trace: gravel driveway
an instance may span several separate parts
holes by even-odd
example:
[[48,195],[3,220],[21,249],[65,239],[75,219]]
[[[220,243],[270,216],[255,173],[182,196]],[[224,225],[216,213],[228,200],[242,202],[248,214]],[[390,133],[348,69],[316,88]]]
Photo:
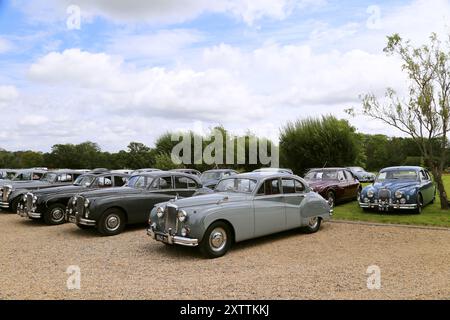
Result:
[[[308,235],[293,231],[235,245],[227,256],[214,260],[204,260],[195,249],[166,246],[151,240],[145,233],[145,226],[129,228],[121,235],[107,238],[98,236],[95,231],[84,231],[71,224],[53,227],[46,226],[41,223],[20,218],[16,215],[0,213],[0,299],[244,299],[427,299],[431,298],[450,299],[450,231],[445,231],[328,223],[324,225],[318,234]],[[81,290],[68,290],[66,284],[69,275],[65,272],[70,265],[78,265],[81,271]],[[367,267],[377,265],[381,270],[381,290],[371,290],[367,289]]]

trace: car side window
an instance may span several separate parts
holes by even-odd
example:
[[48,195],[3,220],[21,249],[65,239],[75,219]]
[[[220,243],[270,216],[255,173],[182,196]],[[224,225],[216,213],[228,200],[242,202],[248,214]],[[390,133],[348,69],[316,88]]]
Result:
[[37,173],[33,173],[32,180],[40,180],[43,174]]
[[186,189],[187,187],[188,181],[187,183],[187,178],[180,176],[175,176],[175,189]]
[[355,179],[353,175],[350,171],[344,171],[346,178],[349,181],[354,182]]
[[[123,177],[115,176],[114,179],[114,186],[119,187],[120,187],[124,186],[127,182],[127,178]],[[143,179],[142,182],[143,186],[145,186],[145,182]]]
[[345,181],[346,179],[343,171],[338,171],[338,180],[341,181]]
[[305,186],[299,181],[295,180],[295,193],[303,193],[305,190]]
[[432,180],[431,175],[428,171],[425,171],[426,177],[427,175],[427,180],[431,181]]
[[187,184],[187,188],[190,189],[197,189],[198,187],[197,183],[192,179],[188,178],[182,178],[186,180]]
[[112,177],[99,177],[98,180],[98,187],[102,188],[106,188],[112,186]]
[[58,176],[57,179],[58,182],[71,182],[72,180],[72,176],[68,174],[62,174]]
[[424,181],[428,180],[427,176],[423,170],[421,170],[420,173],[420,177],[422,181]]
[[[154,182],[152,187],[156,187],[156,189],[163,190],[173,189],[172,188],[172,178],[170,177],[161,177]],[[156,186],[155,184],[156,182]]]
[[295,184],[294,180],[290,179],[282,179],[282,182],[283,194],[294,194],[296,193],[295,188]]
[[273,179],[265,182],[265,195],[277,195],[281,193],[279,182],[279,180],[277,179]]

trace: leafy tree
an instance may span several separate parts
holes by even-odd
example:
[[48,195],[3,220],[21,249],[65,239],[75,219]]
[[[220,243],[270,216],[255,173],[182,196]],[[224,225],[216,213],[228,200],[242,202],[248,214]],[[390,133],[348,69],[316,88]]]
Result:
[[358,159],[360,148],[360,143],[353,127],[345,120],[339,120],[332,116],[325,116],[321,118],[309,118],[288,123],[281,131],[280,138],[280,159],[282,166],[289,167],[299,174],[303,174],[307,169],[328,166],[347,166],[354,165]]
[[396,55],[400,57],[403,63],[402,68],[407,74],[410,80],[409,97],[406,101],[400,99],[394,90],[389,88],[386,93],[386,103],[382,103],[372,94],[366,94],[363,98],[363,114],[395,128],[411,137],[420,150],[426,164],[432,171],[439,193],[442,209],[450,209],[447,196],[442,179],[442,175],[447,162],[448,154],[448,137],[450,114],[450,40],[446,42],[444,46],[435,33],[431,35],[429,44],[414,48],[410,41],[405,41],[397,34],[388,37],[388,43],[384,51],[389,55]]

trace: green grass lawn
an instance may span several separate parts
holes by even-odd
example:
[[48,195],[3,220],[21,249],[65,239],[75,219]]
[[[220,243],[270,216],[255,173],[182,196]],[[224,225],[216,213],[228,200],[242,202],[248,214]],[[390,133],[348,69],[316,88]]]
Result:
[[[426,206],[420,215],[416,215],[411,213],[402,211],[403,212],[382,213],[374,211],[372,212],[363,212],[356,201],[354,202],[343,204],[336,206],[334,210],[334,214],[333,218],[336,220],[342,220],[361,221],[381,223],[401,224],[412,225],[420,225],[444,227],[450,227],[450,211],[444,211],[440,209],[440,201],[438,195],[435,203]],[[450,189],[450,175],[446,175],[444,178],[444,182],[447,193]]]

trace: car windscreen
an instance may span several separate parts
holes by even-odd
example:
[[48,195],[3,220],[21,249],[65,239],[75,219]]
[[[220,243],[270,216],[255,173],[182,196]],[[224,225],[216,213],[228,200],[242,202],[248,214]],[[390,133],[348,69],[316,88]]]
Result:
[[43,181],[49,182],[53,182],[56,181],[57,175],[58,174],[52,173],[45,173],[41,179]]
[[87,175],[81,175],[83,176],[79,176],[74,183],[74,185],[81,186],[89,186],[94,182],[96,177],[95,176]]
[[413,170],[392,170],[388,171],[380,172],[375,181],[380,182],[388,180],[418,180],[418,175],[417,171]]
[[251,193],[253,192],[255,188],[257,183],[256,180],[248,179],[226,179],[219,182],[215,189],[216,192],[228,192],[247,193]]
[[222,177],[222,172],[205,172],[207,173],[203,173],[200,178],[202,182],[205,182],[211,180],[220,180]]
[[359,167],[351,167],[353,168],[349,168],[354,172],[365,172],[365,170],[363,168]]
[[13,178],[12,180],[15,181],[26,181],[31,180],[32,176],[32,173],[30,172],[18,172]]
[[338,171],[330,171],[326,170],[328,171],[313,171],[308,173],[305,177],[306,180],[318,180],[316,181],[325,180],[338,180]]
[[145,181],[145,177],[143,176],[132,176],[128,181],[126,185],[128,187],[139,189],[143,189],[146,188]]

